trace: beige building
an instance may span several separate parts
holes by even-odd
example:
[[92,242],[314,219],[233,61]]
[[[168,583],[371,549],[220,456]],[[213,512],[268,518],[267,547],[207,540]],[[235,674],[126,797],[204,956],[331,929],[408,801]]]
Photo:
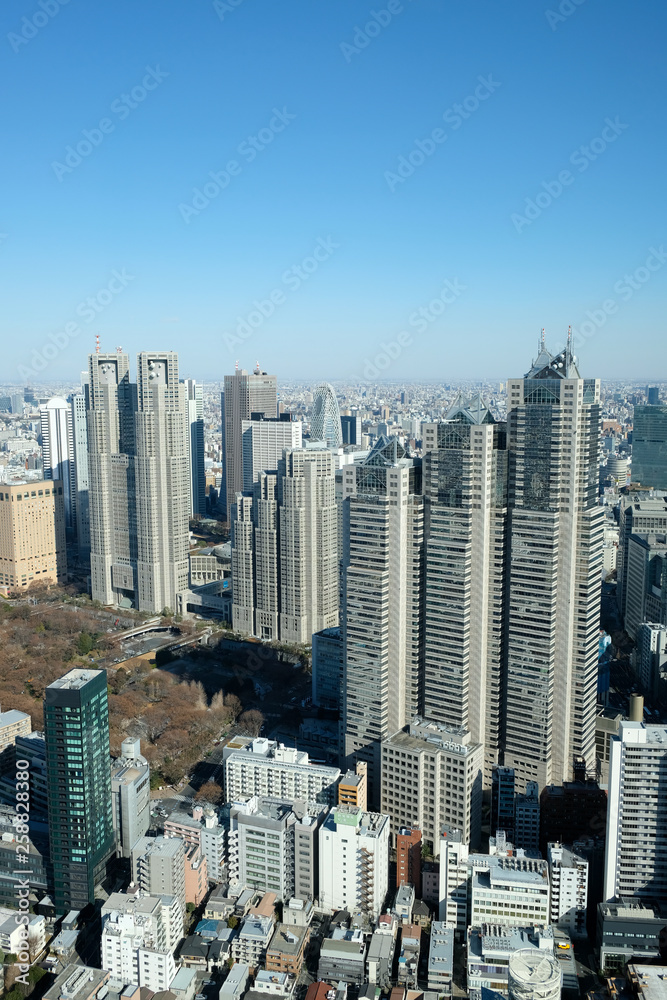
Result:
[[31,734],[32,729],[31,720],[29,715],[23,712],[16,710],[10,710],[6,712],[0,712],[0,755],[9,747],[14,745],[17,737]]
[[65,523],[62,481],[48,481],[13,484],[0,484],[0,590],[5,593],[26,588],[35,583],[57,584],[66,582],[67,574]]

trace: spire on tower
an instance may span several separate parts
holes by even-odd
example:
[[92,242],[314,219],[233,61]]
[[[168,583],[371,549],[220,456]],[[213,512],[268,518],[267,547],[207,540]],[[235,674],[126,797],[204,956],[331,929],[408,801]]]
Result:
[[99,334],[100,333],[96,334],[96,353],[100,353],[100,338]]

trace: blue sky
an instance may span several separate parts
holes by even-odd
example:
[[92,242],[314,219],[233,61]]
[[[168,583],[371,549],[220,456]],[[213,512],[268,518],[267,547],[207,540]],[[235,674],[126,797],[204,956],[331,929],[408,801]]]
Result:
[[511,0],[377,0],[115,0],[111,2],[8,0],[0,11],[0,67],[4,88],[0,273],[3,327],[2,382],[31,367],[43,378],[76,375],[99,332],[103,349],[177,349],[183,374],[212,379],[257,360],[280,377],[359,378],[380,352],[394,355],[386,377],[514,377],[524,371],[542,325],[553,348],[561,346],[569,323],[582,330],[581,366],[586,375],[667,378],[663,301],[667,278],[665,207],[665,8],[645,0]]

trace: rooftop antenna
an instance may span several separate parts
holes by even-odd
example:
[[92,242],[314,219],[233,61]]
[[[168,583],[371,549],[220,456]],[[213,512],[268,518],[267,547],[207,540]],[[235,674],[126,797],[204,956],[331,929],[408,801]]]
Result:
[[260,368],[260,366],[259,361],[256,361],[256,370],[259,374]]
[[238,371],[239,365],[238,359],[237,361],[236,359],[235,366],[235,370]]
[[100,333],[96,334],[96,353],[100,353],[100,338],[99,334]]
[[567,343],[568,352],[571,354],[572,352],[572,329],[571,324],[568,328]]
[[122,346],[117,346],[116,350],[118,354],[119,353],[122,353],[123,349]]

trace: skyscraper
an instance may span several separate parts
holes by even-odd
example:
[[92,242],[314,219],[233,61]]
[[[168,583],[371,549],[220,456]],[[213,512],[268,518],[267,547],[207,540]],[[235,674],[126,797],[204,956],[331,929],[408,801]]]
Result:
[[341,421],[337,399],[333,387],[327,383],[323,383],[317,387],[314,396],[310,435],[311,441],[322,441],[332,448],[339,448],[342,444],[342,432]]
[[251,374],[244,370],[236,370],[234,374],[225,376],[223,393],[221,398],[222,406],[225,485],[227,511],[227,521],[231,524],[231,508],[236,500],[236,494],[243,491],[243,467],[242,422],[251,419],[252,414],[257,414],[267,418],[275,418],[277,414],[277,382],[276,377],[260,371],[258,366]]
[[70,405],[64,398],[55,396],[39,407],[40,414],[42,445],[43,471],[45,480],[61,480],[63,487],[65,525],[68,536],[72,537],[76,531],[76,502],[77,496],[75,466],[75,452],[73,430],[73,417]]
[[569,343],[557,356],[549,353],[542,338],[537,359],[523,379],[508,380],[509,524],[506,697],[505,710],[504,764],[515,769],[518,791],[533,779],[541,786],[571,779],[573,758],[583,758],[591,768],[596,758],[594,741],[602,553],[603,512],[597,502],[600,400],[599,380],[581,378]]
[[330,450],[323,448],[287,449],[276,473],[260,472],[250,495],[238,495],[232,517],[233,626],[240,631],[266,639],[279,639],[286,642],[309,643],[313,633],[339,624],[337,520],[334,459]]
[[290,414],[284,414],[279,418],[263,418],[242,421],[243,490],[252,491],[254,484],[257,480],[260,472],[276,472],[285,449],[301,448],[302,442],[302,425],[300,421],[293,421]]
[[424,448],[430,447],[424,458],[425,532],[425,603],[424,712],[428,719],[469,730],[473,742],[485,745],[485,785],[490,788],[492,766],[498,763],[502,720],[503,616],[505,592],[507,497],[506,424],[497,423],[479,395],[468,398],[460,396],[450,410],[444,423],[423,426]]
[[362,464],[343,467],[344,512],[343,599],[343,669],[342,750],[349,767],[355,759],[368,762],[369,800],[373,808],[379,807],[381,788],[381,741],[404,727],[419,710],[422,698],[423,615],[422,610],[424,507],[421,492],[421,462],[408,457],[396,438],[381,437]]
[[106,864],[114,849],[111,795],[107,690],[107,676],[105,670],[77,669],[71,671],[45,688],[44,716],[47,768],[47,787],[50,849],[54,875],[56,911],[61,914],[82,909],[94,901],[95,887],[104,879]]
[[639,405],[634,407],[634,416],[632,442],[632,480],[655,489],[667,489],[667,405]]
[[91,354],[88,421],[89,449],[92,596],[105,604],[118,604],[153,612],[176,607],[178,593],[188,588],[188,527],[190,496],[189,458],[186,389],[178,380],[178,361],[175,352],[150,352],[137,355],[138,383],[129,383],[129,358],[124,354]]
[[0,484],[0,590],[7,592],[19,591],[35,584],[64,584],[67,580],[67,560],[62,481],[47,481]]
[[190,472],[190,515],[200,514],[204,518],[206,511],[205,453],[202,385],[188,378],[184,383],[187,395],[187,416],[189,435],[188,449]]
[[667,778],[667,727],[625,721],[620,724],[619,734],[611,739],[604,888],[604,900],[610,900],[622,896],[646,901],[655,900],[663,906],[667,901],[667,798],[664,791]]
[[83,391],[75,393],[71,396],[70,402],[72,417],[72,422],[76,495],[76,531],[79,554],[80,558],[86,561],[90,560],[90,515],[89,490],[88,435],[86,413],[86,401],[87,385]]

